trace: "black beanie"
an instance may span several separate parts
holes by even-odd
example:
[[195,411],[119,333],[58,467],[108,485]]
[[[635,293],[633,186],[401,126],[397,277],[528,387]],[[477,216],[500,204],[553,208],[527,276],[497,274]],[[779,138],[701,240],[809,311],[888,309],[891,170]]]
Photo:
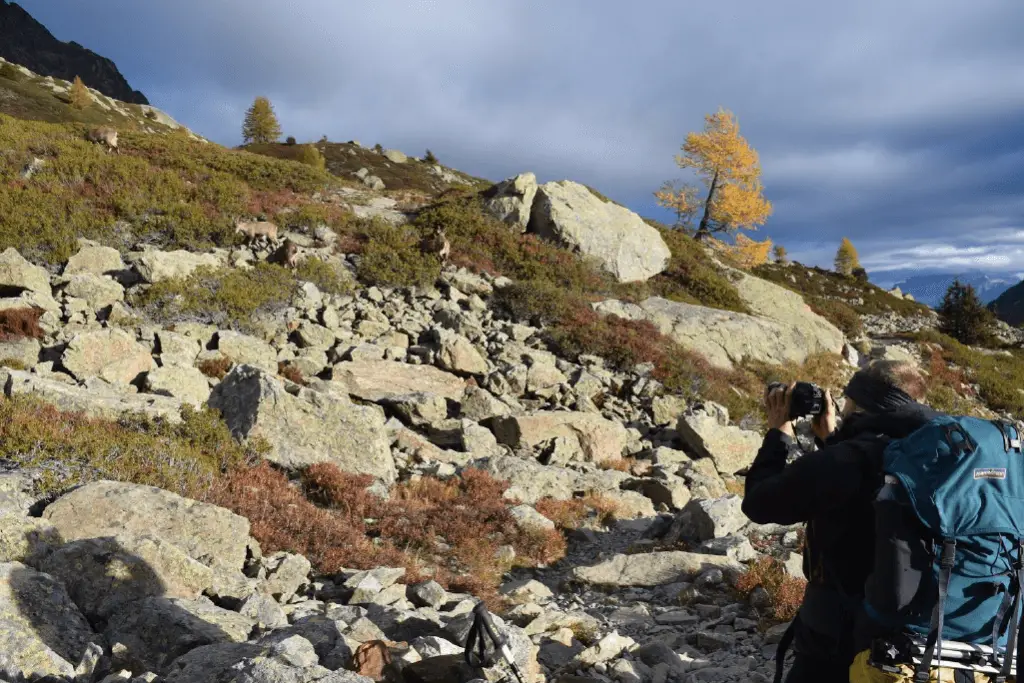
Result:
[[870,413],[881,413],[893,410],[901,406],[914,402],[914,399],[900,388],[880,378],[871,375],[864,369],[854,374],[844,391],[844,395],[853,400],[857,406]]

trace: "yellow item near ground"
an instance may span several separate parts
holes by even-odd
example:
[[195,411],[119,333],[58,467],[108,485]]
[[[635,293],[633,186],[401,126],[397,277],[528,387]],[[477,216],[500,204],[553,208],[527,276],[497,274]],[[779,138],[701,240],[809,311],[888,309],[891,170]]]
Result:
[[[913,679],[913,668],[908,665],[900,665],[900,673],[890,673],[872,666],[869,662],[870,650],[864,650],[856,656],[850,670],[850,683],[911,683]],[[949,668],[937,669],[933,668],[928,680],[931,683],[954,683],[954,670]],[[975,673],[974,678],[975,683],[989,683],[991,679],[989,674]],[[1013,683],[1014,677],[1007,678],[1008,683]]]

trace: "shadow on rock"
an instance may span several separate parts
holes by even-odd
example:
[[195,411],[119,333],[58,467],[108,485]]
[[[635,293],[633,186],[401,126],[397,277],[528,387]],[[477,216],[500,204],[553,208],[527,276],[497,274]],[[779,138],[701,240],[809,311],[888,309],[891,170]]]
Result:
[[[247,639],[253,623],[241,615],[221,609],[201,595],[212,583],[212,569],[194,560],[176,546],[154,537],[106,537],[83,539],[64,544],[54,529],[41,526],[25,531],[23,544],[14,555],[18,561],[0,563],[0,675],[15,683],[40,680],[46,676],[82,680],[125,668],[137,676],[148,671],[161,673],[175,658],[203,645]],[[34,518],[25,518],[25,526],[32,526]]]

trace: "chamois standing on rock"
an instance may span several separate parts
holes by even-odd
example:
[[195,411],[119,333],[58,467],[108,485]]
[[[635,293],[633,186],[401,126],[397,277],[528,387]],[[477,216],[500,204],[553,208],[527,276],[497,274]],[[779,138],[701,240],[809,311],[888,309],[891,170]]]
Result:
[[105,145],[107,149],[119,154],[118,141],[118,133],[116,129],[109,127],[98,127],[89,130],[86,136],[88,141]]
[[271,263],[275,263],[288,268],[296,268],[298,261],[298,246],[290,239],[286,238],[280,247],[272,254],[268,257],[267,261]]
[[447,263],[450,255],[451,247],[443,227],[438,226],[431,235],[421,240],[420,247],[421,251],[425,254],[432,254],[437,256],[443,265]]
[[247,243],[251,244],[260,238],[265,238],[268,243],[272,242],[277,240],[278,229],[276,225],[267,221],[257,221],[255,222],[243,221],[236,222],[235,233],[244,235]]

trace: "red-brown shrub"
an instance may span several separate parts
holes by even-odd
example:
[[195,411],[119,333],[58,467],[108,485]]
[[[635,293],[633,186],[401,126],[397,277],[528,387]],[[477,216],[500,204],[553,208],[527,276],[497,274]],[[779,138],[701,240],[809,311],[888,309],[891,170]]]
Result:
[[206,376],[218,379],[223,379],[230,370],[233,362],[230,358],[223,356],[215,358],[209,358],[198,363],[197,368]]
[[306,386],[308,383],[300,370],[296,366],[284,361],[280,361],[278,364],[278,374],[282,377],[296,384]]
[[773,557],[768,556],[759,558],[748,570],[737,579],[736,588],[745,599],[755,589],[760,586],[766,591],[770,599],[771,613],[765,616],[771,621],[780,622],[791,621],[795,616],[802,602],[807,581],[790,576],[781,562]]
[[598,520],[601,524],[609,524],[620,511],[620,505],[613,500],[596,494],[589,494],[583,497],[566,500],[558,500],[551,498],[543,498],[536,503],[535,507],[538,512],[554,522],[557,528],[567,531],[578,528],[586,518],[593,514],[597,516]]
[[368,536],[362,519],[340,515],[313,505],[303,494],[302,490],[289,482],[287,476],[265,462],[255,467],[235,470],[220,479],[207,496],[208,501],[226,508],[249,519],[252,536],[257,539],[265,552],[287,551],[304,555],[322,572],[333,572],[342,568],[367,569],[382,565],[405,566],[406,558],[392,547],[375,545]]
[[0,311],[0,340],[5,341],[23,338],[40,339],[45,335],[39,324],[39,320],[44,311],[38,308],[13,308]]
[[499,607],[497,588],[509,566],[498,559],[498,549],[505,544],[513,547],[519,564],[534,565],[555,561],[565,554],[565,541],[559,532],[520,530],[510,512],[513,501],[502,498],[507,485],[476,469],[465,470],[462,477],[443,481],[429,477],[396,485],[387,501],[366,491],[373,477],[342,472],[332,464],[318,464],[305,469],[297,486],[290,483],[285,475],[262,463],[259,467],[234,471],[220,481],[210,494],[210,500],[250,519],[252,533],[266,553],[282,550],[304,554],[318,571],[330,573],[343,568],[364,569],[382,565],[406,567],[408,581],[428,575],[451,589],[471,592]]

